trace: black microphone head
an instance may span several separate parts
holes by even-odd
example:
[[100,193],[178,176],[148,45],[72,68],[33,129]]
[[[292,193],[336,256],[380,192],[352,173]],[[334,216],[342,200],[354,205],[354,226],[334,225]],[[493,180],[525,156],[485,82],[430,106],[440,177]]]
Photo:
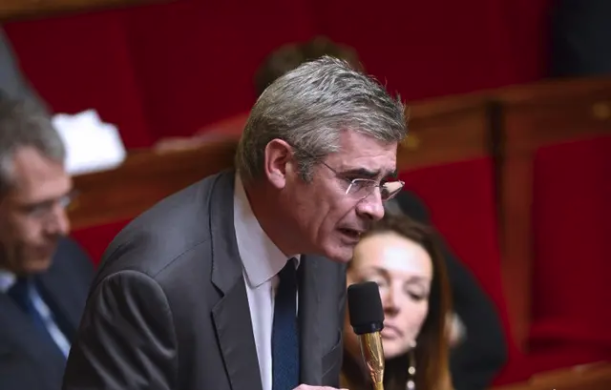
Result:
[[348,307],[351,326],[356,334],[360,335],[368,333],[373,333],[383,329],[384,313],[377,283],[373,282],[362,282],[364,283],[353,284],[348,287]]

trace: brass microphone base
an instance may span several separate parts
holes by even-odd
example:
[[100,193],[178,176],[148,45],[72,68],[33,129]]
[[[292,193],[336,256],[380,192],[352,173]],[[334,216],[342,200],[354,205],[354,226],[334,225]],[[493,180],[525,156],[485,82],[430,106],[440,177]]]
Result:
[[384,390],[383,383],[385,364],[381,336],[379,332],[367,333],[358,336],[364,361],[368,372],[373,384],[374,390]]

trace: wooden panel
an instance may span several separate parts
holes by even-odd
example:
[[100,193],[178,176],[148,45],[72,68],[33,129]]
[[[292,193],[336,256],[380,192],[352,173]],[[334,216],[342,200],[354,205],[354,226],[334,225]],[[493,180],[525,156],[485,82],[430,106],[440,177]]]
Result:
[[398,155],[398,164],[399,170],[414,169],[429,166],[484,157],[488,155],[490,151],[488,125],[488,106],[485,96],[478,96],[444,98],[415,104],[409,110],[408,129],[408,135],[401,144]]
[[499,171],[501,175],[500,208],[502,223],[500,228],[502,257],[502,271],[507,309],[512,324],[511,328],[517,348],[526,353],[528,347],[527,343],[531,322],[532,280],[532,251],[531,202],[533,183],[533,172],[532,159],[527,157],[506,157]]
[[531,380],[525,383],[521,383],[498,387],[493,388],[492,390],[588,390],[607,390],[611,388],[611,364],[606,363],[597,363],[589,365],[579,366],[567,369],[544,373],[535,375]]
[[59,13],[94,9],[108,7],[117,7],[165,1],[163,0],[0,0],[0,20],[6,21],[7,20],[25,18],[23,17],[44,16]]
[[511,287],[511,293],[506,293],[515,338],[522,351],[526,349],[531,313],[530,299],[531,295],[533,251],[531,211],[533,192],[533,159],[537,149],[543,146],[593,137],[611,133],[611,79],[581,80],[546,82],[529,86],[513,87],[501,90],[494,95],[502,110],[502,127],[504,146],[500,176],[501,189],[500,199],[503,223],[501,240],[503,253],[503,275],[506,280],[506,287]]
[[602,79],[538,84],[530,88],[510,88],[502,91],[495,97],[503,107],[505,114],[505,126],[507,141],[513,155],[520,153],[530,154],[540,147],[569,140],[576,140],[606,134],[611,134],[611,79]]
[[210,142],[195,149],[178,152],[160,153],[144,151],[131,154],[122,166],[112,170],[78,176],[74,177],[75,187],[79,193],[69,212],[73,227],[77,229],[124,219],[135,217],[165,197],[207,176],[232,166],[237,142],[234,138]]

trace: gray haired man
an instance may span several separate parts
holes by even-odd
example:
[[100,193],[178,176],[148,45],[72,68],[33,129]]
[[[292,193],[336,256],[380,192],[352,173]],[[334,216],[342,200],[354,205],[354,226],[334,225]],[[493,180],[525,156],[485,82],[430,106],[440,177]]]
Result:
[[78,336],[69,357],[63,388],[67,390],[140,390],[265,390],[328,389],[339,386],[345,298],[345,263],[350,260],[361,233],[384,215],[383,202],[393,197],[404,184],[391,178],[396,168],[396,147],[406,133],[403,104],[389,96],[382,86],[341,61],[326,57],[303,65],[273,82],[256,102],[241,139],[236,158],[237,172],[230,171],[211,176],[162,201],[127,226],[111,243],[93,285]]
[[0,93],[0,390],[21,390],[26,389],[57,390],[61,387],[62,377],[71,342],[79,323],[89,285],[93,275],[92,263],[76,243],[66,237],[70,227],[65,208],[71,198],[72,182],[64,167],[65,150],[61,140],[47,115],[38,108]]

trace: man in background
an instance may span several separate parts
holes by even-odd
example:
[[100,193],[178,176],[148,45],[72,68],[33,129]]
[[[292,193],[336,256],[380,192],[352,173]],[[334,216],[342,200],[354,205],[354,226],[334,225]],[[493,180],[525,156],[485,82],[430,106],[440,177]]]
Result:
[[89,284],[93,276],[93,268],[90,259],[75,243],[66,237],[70,226],[65,210],[72,196],[72,182],[64,167],[65,152],[63,143],[47,115],[31,103],[9,97],[7,93],[0,93],[0,390],[60,390],[66,358],[83,309]]

